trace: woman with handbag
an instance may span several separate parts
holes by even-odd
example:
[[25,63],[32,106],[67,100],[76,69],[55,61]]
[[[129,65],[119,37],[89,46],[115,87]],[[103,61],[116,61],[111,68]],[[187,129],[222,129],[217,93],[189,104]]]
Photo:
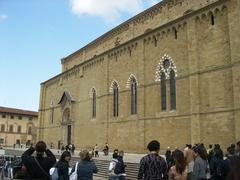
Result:
[[59,176],[58,180],[69,180],[69,162],[71,159],[71,155],[69,151],[64,151],[61,156],[60,159],[56,165],[56,166],[58,173],[58,178]]
[[[84,179],[85,180],[93,180],[93,173],[97,173],[98,171],[98,170],[94,162],[94,161],[91,160],[92,157],[89,152],[90,151],[84,150],[82,151],[81,151],[79,155],[81,160],[74,166],[71,173],[77,172],[77,176],[78,180]],[[77,167],[77,171],[75,170]]]

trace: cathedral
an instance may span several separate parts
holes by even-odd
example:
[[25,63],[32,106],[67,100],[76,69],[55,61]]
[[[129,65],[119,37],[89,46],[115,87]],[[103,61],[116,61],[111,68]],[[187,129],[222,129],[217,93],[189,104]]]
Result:
[[135,16],[99,37],[85,46],[61,60],[62,72],[41,84],[41,88],[38,124],[39,128],[38,139],[44,140],[56,148],[68,144],[74,144],[77,149],[92,149],[94,145],[98,144],[101,150],[107,141],[111,149],[115,148],[134,153],[146,153],[146,146],[150,140],[159,140],[161,144],[161,149],[165,150],[168,146],[182,148],[187,144],[204,143],[205,145],[219,143],[224,149],[230,144],[240,139],[240,11],[240,0],[164,0]]

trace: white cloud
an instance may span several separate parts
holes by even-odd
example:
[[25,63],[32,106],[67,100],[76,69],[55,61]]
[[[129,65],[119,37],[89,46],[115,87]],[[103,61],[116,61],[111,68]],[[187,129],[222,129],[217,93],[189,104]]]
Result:
[[0,21],[5,20],[9,17],[8,16],[4,14],[1,14],[0,17]]
[[[70,3],[71,9],[74,14],[81,15],[85,14],[93,16],[98,16],[103,18],[108,21],[118,21],[121,16],[121,14],[126,13],[133,15],[143,10],[144,9],[144,5],[143,1],[147,1],[145,0],[70,0]],[[150,6],[151,5],[155,4],[160,1],[158,0],[150,0],[150,1],[146,3]]]

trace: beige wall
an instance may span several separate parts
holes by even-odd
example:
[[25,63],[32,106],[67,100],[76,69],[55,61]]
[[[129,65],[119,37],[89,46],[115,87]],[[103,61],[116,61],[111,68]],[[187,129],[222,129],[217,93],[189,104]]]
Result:
[[[0,139],[3,139],[4,143],[0,145],[12,147],[19,139],[20,143],[25,145],[28,140],[34,143],[36,142],[37,134],[37,123],[38,117],[29,116],[23,115],[14,114],[4,113],[0,113]],[[4,131],[1,131],[1,128],[3,124],[5,126]],[[13,130],[11,133],[10,129],[10,126],[13,126]],[[21,131],[19,133],[18,129],[19,125],[21,127]],[[28,132],[29,128],[30,126],[31,128],[31,133]],[[14,118],[13,120],[11,117],[12,115]],[[22,119],[19,119],[19,117],[22,117]],[[31,119],[31,120],[29,119],[30,117]],[[5,114],[5,119],[4,117]]]
[[115,42],[117,41],[121,44],[128,42],[128,41],[141,35],[148,31],[150,31],[158,27],[169,23],[177,18],[181,17],[188,12],[191,12],[199,9],[207,5],[219,0],[177,0],[171,1],[165,0],[157,5],[134,17],[128,21],[122,24],[118,27],[108,32],[96,40],[85,47],[81,49],[72,55],[62,60],[62,71],[66,71],[79,64],[91,58],[115,47]]
[[[240,86],[239,55],[238,51],[240,43],[239,36],[235,40],[233,33],[239,34],[240,23],[233,25],[234,17],[239,11],[239,1],[219,1],[209,6],[203,7],[206,1],[184,1],[181,7],[175,6],[176,14],[170,10],[171,17],[161,15],[169,24],[157,27],[157,22],[163,22],[154,18],[150,20],[156,25],[152,26],[147,19],[137,32],[144,32],[145,27],[155,28],[155,30],[99,55],[90,60],[79,65],[42,84],[39,121],[41,129],[38,137],[56,145],[59,140],[66,145],[66,125],[62,124],[62,116],[64,109],[69,108],[71,113],[69,125],[73,126],[72,141],[78,148],[92,148],[96,142],[102,148],[107,141],[111,148],[117,148],[132,152],[144,152],[148,142],[153,139],[160,139],[163,149],[169,146],[182,148],[186,143],[218,143],[225,147],[240,138],[238,129],[240,112],[239,93]],[[170,110],[169,80],[167,80],[167,112],[161,112],[160,84],[154,80],[158,64],[165,53],[173,59],[177,68],[176,88],[177,108],[174,112]],[[138,80],[138,115],[130,115],[130,91],[126,86],[128,78],[132,73]],[[113,100],[110,88],[113,80],[118,81],[120,90],[119,101],[119,117],[113,117]],[[91,119],[91,90],[94,86],[97,93],[97,115],[96,119]],[[74,98],[75,102],[69,102],[64,106],[58,104],[64,91],[70,92]],[[183,17],[179,17],[191,6],[195,11]],[[72,62],[77,63],[81,62],[74,53]],[[54,109],[54,117],[52,124],[51,117],[52,109]],[[211,21],[211,14],[214,14],[214,26]],[[177,29],[177,38],[176,40],[173,26]],[[102,43],[102,51],[106,51]],[[92,58],[86,55],[86,59]],[[168,7],[164,7],[163,12]],[[125,37],[125,41],[130,40]],[[50,106],[53,101],[53,107]]]

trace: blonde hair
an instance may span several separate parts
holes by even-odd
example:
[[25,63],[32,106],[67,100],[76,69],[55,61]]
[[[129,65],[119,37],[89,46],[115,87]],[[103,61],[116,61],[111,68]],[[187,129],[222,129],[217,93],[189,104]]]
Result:
[[89,152],[88,150],[82,150],[79,154],[81,160],[90,161],[92,157],[92,156]]

